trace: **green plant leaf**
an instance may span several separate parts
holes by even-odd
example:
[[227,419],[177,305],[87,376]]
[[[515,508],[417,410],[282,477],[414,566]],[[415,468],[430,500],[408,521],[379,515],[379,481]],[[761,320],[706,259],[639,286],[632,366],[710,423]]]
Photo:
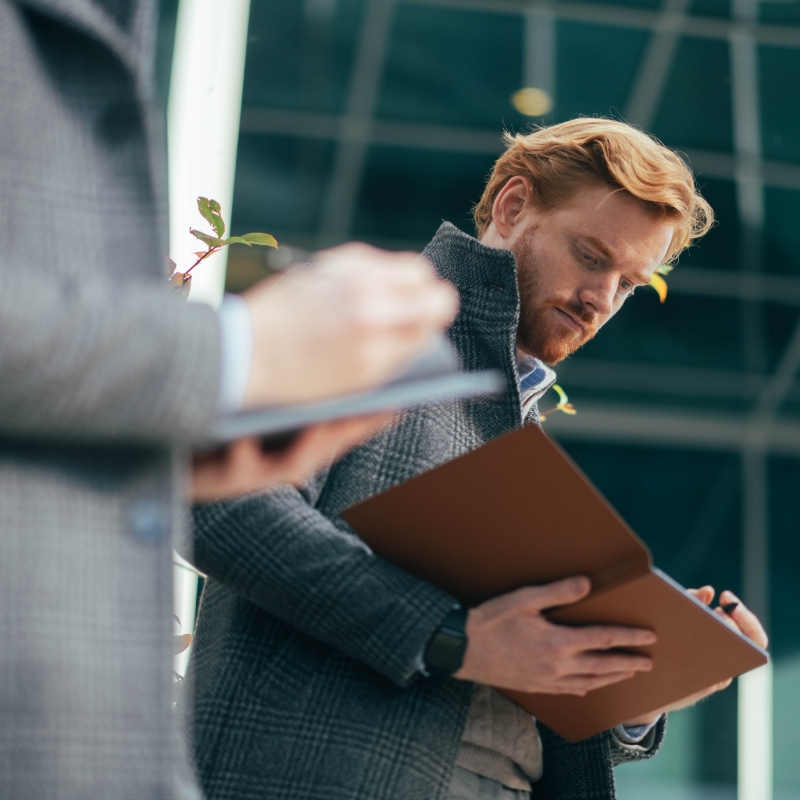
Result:
[[260,233],[251,233],[238,237],[231,237],[225,240],[223,244],[228,245],[236,243],[244,244],[248,246],[257,245],[269,246],[277,248],[278,246],[277,241],[271,235]]
[[552,389],[556,392],[559,397],[559,405],[565,405],[569,402],[567,394],[564,391],[558,384],[553,384]]
[[202,197],[198,197],[197,203],[199,212],[203,217],[213,228],[217,236],[221,238],[224,235],[226,228],[224,221],[221,216],[221,205],[215,200]]
[[555,391],[559,398],[558,404],[554,407],[545,412],[540,412],[540,420],[544,422],[551,413],[559,411],[569,415],[576,415],[577,412],[573,404],[568,401],[568,396],[558,384],[554,384],[551,388]]
[[263,233],[249,233],[240,238],[246,241],[246,243],[254,245],[267,246],[277,248],[278,246],[277,240],[271,235]]
[[667,275],[674,270],[674,265],[665,263],[656,268],[656,272],[662,275]]
[[226,241],[215,237],[195,229],[190,229],[190,233],[205,244],[210,248],[221,247],[226,245]]

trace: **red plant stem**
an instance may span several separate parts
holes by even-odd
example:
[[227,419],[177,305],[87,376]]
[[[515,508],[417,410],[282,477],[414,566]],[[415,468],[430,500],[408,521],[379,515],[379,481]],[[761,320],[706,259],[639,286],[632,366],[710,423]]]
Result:
[[198,265],[205,259],[211,255],[216,252],[222,248],[211,248],[204,254],[189,268],[185,271],[184,276],[184,280],[191,273],[194,268]]

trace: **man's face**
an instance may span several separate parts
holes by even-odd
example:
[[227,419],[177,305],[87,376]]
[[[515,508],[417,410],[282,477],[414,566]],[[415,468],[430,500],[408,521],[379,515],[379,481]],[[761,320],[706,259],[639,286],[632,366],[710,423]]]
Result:
[[651,275],[664,260],[673,234],[673,227],[647,210],[641,202],[624,192],[615,192],[606,186],[596,185],[583,190],[567,205],[554,211],[542,212],[528,206],[519,214],[505,243],[516,255],[521,308],[517,345],[525,352],[551,365],[561,361],[591,339],[618,310],[636,288],[648,285]]

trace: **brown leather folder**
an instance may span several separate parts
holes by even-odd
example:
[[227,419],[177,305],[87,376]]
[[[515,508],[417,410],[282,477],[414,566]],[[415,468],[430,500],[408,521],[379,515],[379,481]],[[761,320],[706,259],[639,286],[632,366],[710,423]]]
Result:
[[537,585],[580,574],[591,577],[592,594],[580,603],[549,610],[546,615],[554,622],[572,625],[608,623],[645,627],[658,633],[657,644],[638,649],[653,656],[653,670],[583,696],[527,694],[496,687],[566,739],[577,741],[680,700],[716,683],[766,664],[768,654],[737,632],[665,574],[654,568],[648,549],[566,455],[538,427],[530,426],[514,431],[456,459],[345,510],[342,516],[375,553],[453,594],[468,606],[527,585]]

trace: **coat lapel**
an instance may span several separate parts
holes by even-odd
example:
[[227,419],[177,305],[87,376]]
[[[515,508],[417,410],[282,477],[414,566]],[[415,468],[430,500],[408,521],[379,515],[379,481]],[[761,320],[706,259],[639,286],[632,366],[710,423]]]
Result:
[[[20,8],[27,8],[48,15],[89,35],[103,43],[135,74],[140,74],[138,50],[132,38],[123,30],[118,21],[99,0],[10,0]],[[129,0],[135,6],[138,0]],[[135,8],[130,17],[135,17]]]

